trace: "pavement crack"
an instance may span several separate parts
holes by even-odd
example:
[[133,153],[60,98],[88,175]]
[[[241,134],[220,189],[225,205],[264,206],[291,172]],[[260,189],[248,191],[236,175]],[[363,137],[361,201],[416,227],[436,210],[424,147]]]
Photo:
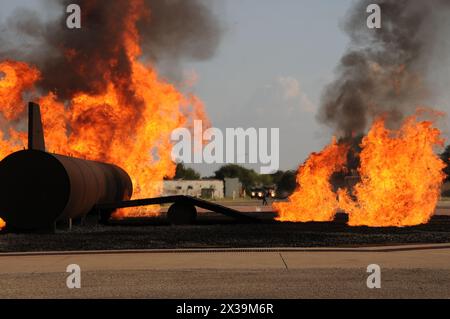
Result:
[[279,253],[279,255],[284,265],[286,270],[289,270],[288,266],[282,255],[282,253]]

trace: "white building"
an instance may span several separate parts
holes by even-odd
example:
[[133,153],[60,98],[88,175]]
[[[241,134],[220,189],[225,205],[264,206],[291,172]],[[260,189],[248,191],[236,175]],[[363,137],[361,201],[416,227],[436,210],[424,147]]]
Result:
[[204,198],[209,199],[220,199],[224,198],[224,182],[221,180],[168,180],[163,182],[163,196],[185,195]]

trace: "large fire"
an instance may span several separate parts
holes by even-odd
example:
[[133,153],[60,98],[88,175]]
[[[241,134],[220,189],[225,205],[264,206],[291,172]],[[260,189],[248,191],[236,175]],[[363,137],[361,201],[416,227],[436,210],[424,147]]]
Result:
[[[132,178],[134,187],[133,198],[142,198],[155,196],[161,194],[163,178],[174,176],[176,166],[171,159],[171,148],[170,133],[178,127],[189,126],[193,119],[199,118],[206,122],[202,103],[194,96],[182,93],[173,86],[160,78],[152,65],[144,63],[141,58],[142,53],[139,44],[139,36],[136,25],[139,19],[145,18],[150,15],[142,0],[132,2],[128,7],[126,24],[120,35],[122,42],[117,44],[117,56],[108,61],[98,61],[98,68],[104,68],[101,89],[83,92],[75,92],[70,99],[61,101],[58,96],[58,92],[40,92],[35,85],[41,78],[41,72],[33,65],[11,60],[0,62],[0,112],[3,118],[3,127],[9,127],[4,132],[0,132],[0,158],[26,147],[26,135],[24,122],[26,101],[31,97],[40,104],[46,137],[46,146],[48,151],[88,159],[113,163],[124,168]],[[65,48],[65,59],[79,61],[79,74],[83,75],[87,68],[83,63],[84,59],[83,53],[71,48]],[[130,66],[129,77],[122,77],[113,71],[121,59],[125,59]],[[146,214],[138,209],[127,209],[119,212],[117,216]]]
[[393,226],[409,226],[427,223],[433,214],[440,196],[441,187],[445,176],[443,172],[445,164],[434,152],[434,146],[443,146],[444,141],[439,130],[433,127],[432,122],[426,121],[419,122],[415,115],[407,119],[398,131],[387,130],[383,119],[378,119],[362,142],[361,163],[359,170],[361,182],[356,185],[353,191],[356,201],[352,200],[347,193],[341,190],[339,194],[339,206],[349,214],[349,225],[355,226],[364,225],[376,227]]
[[295,192],[290,197],[288,202],[282,202],[274,203],[274,207],[279,213],[277,220],[282,221],[307,222],[308,221],[332,221],[338,209],[338,201],[336,195],[330,182],[330,178],[334,173],[342,170],[345,166],[348,149],[346,145],[340,144],[334,139],[321,153],[313,153],[302,166],[298,169],[297,182],[298,186]]
[[312,155],[299,170],[297,178],[298,187],[287,202],[274,203],[274,207],[278,212],[278,220],[299,222],[316,221],[329,221],[333,219],[336,212],[340,209],[348,213],[350,226],[358,226],[384,227],[391,226],[401,227],[427,223],[433,215],[440,196],[441,187],[445,177],[444,171],[445,163],[434,153],[434,148],[445,144],[440,131],[429,121],[418,121],[416,115],[407,118],[399,130],[388,130],[382,118],[376,120],[361,145],[359,176],[361,180],[353,189],[351,195],[345,189],[339,189],[336,194],[331,187],[330,178],[334,172],[345,168],[348,148],[334,142],[320,153]]

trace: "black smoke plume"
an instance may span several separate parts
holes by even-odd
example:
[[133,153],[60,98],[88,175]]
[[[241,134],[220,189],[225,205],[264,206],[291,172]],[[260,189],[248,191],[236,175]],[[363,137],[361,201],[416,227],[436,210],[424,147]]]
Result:
[[[53,11],[60,12],[59,18],[50,20],[41,18],[37,12],[27,9],[17,9],[0,28],[1,36],[0,59],[11,59],[29,62],[37,66],[43,75],[39,85],[42,90],[55,92],[60,99],[68,99],[78,92],[97,93],[105,89],[104,75],[108,72],[114,84],[122,88],[124,93],[130,80],[131,65],[126,53],[122,30],[126,28],[132,6],[139,1],[119,0],[110,1],[104,0],[47,0],[47,4]],[[221,27],[207,2],[200,0],[143,0],[150,14],[137,22],[140,38],[140,44],[143,50],[141,59],[156,63],[163,61],[172,67],[171,73],[179,71],[178,65],[184,60],[205,60],[214,55],[221,38]],[[67,29],[65,7],[70,4],[78,4],[82,11],[82,29]],[[133,92],[129,92],[129,96],[133,97]]]
[[318,118],[321,122],[331,126],[338,135],[347,137],[364,132],[374,117],[384,115],[389,126],[395,126],[406,116],[414,112],[416,107],[426,102],[430,95],[426,80],[432,50],[438,45],[439,34],[448,34],[448,30],[444,30],[442,16],[449,17],[450,0],[381,0],[374,2],[381,6],[382,29],[368,29],[366,22],[369,15],[366,11],[367,6],[375,1],[365,0],[356,3],[349,13],[344,28],[350,39],[350,46],[337,67],[335,80],[326,88],[323,94]]

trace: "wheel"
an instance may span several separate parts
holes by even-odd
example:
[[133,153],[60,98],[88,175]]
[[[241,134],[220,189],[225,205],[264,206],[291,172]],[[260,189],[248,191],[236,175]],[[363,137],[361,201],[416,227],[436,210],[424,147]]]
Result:
[[184,202],[176,202],[170,206],[167,213],[167,217],[170,223],[174,225],[187,225],[194,224],[196,220],[197,216],[197,211],[194,205]]

